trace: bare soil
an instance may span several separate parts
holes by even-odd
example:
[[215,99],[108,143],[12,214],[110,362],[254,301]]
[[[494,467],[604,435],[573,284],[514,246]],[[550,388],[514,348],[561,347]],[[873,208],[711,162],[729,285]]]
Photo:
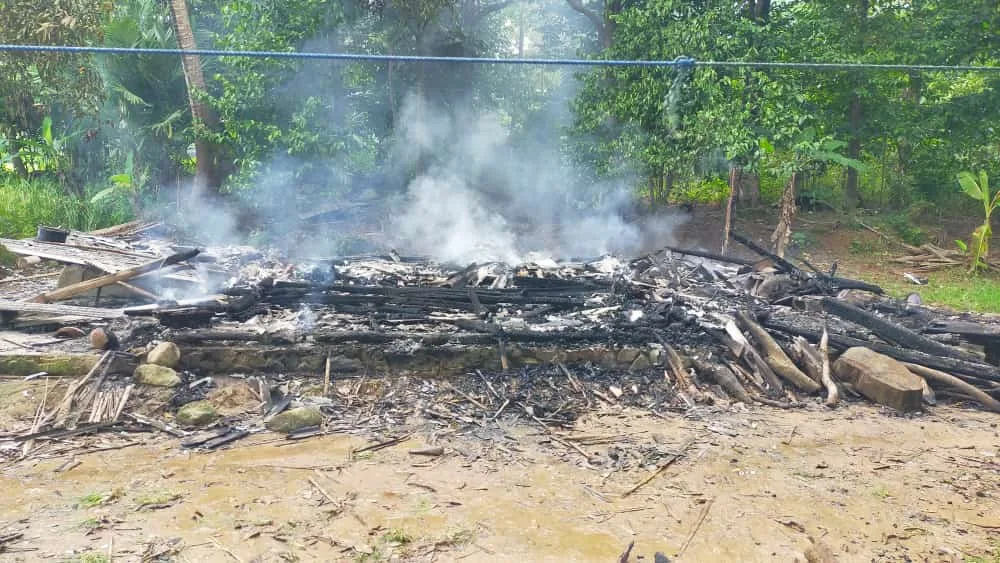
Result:
[[[614,561],[631,541],[645,562],[660,551],[674,561],[819,561],[816,549],[828,549],[836,561],[996,561],[1000,554],[1000,417],[972,410],[941,407],[913,417],[901,417],[872,406],[854,403],[832,411],[819,406],[795,410],[734,407],[661,415],[610,407],[586,416],[563,440],[605,436],[607,443],[580,446],[591,460],[535,427],[501,428],[518,446],[505,448],[471,434],[444,432],[430,437],[420,432],[399,445],[351,457],[351,452],[370,443],[353,436],[326,436],[291,444],[264,433],[224,451],[197,454],[180,449],[176,440],[150,434],[140,446],[77,456],[78,467],[55,473],[70,457],[4,464],[0,478],[0,535],[19,531],[25,535],[0,554],[0,561],[104,561],[85,557],[113,553],[113,561]],[[628,497],[622,495],[656,471],[657,465],[618,470],[589,462],[652,447],[685,454]],[[41,388],[3,382],[0,393],[36,403]],[[445,447],[442,457],[421,457],[407,453],[431,442]]]

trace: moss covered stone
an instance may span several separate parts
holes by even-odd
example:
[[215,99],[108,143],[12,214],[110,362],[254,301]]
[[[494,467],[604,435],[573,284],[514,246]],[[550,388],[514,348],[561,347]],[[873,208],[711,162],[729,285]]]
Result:
[[202,426],[210,424],[218,419],[219,415],[214,406],[208,401],[201,400],[189,403],[180,408],[175,417],[177,422],[182,425],[189,426]]
[[313,407],[300,407],[285,411],[275,416],[265,424],[266,428],[274,432],[285,433],[289,433],[304,428],[321,424],[325,418],[319,410]]
[[144,364],[135,369],[134,378],[137,383],[148,385],[164,387],[173,387],[181,383],[181,379],[173,369],[153,364]]

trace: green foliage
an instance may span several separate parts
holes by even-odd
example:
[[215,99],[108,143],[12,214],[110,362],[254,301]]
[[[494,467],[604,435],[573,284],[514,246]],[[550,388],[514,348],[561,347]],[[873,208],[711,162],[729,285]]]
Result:
[[971,172],[965,171],[958,174],[958,181],[964,193],[973,199],[982,202],[984,209],[984,222],[974,230],[970,237],[969,244],[963,249],[969,253],[971,262],[970,271],[974,273],[979,269],[985,266],[984,262],[988,256],[989,249],[988,247],[992,234],[991,219],[993,211],[1000,206],[1000,190],[991,195],[988,174],[984,171],[980,171],[978,177]]
[[28,180],[8,175],[0,177],[0,237],[34,237],[38,225],[57,226],[81,230],[92,230],[117,224],[130,220],[133,216],[128,200],[113,194],[95,202],[66,193],[56,181],[49,179],[38,179]]
[[671,194],[671,199],[676,202],[710,204],[720,204],[726,201],[729,195],[730,189],[727,181],[720,178],[709,178],[699,181],[694,181],[682,184],[674,188]]
[[912,214],[903,212],[889,215],[883,220],[887,226],[904,242],[910,245],[919,246],[927,242],[927,232],[917,224]]

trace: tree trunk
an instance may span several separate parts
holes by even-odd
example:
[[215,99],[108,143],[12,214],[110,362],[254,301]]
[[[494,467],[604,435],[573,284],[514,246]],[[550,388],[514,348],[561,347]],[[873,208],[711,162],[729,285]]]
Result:
[[[208,193],[217,193],[222,181],[217,169],[216,156],[216,147],[206,138],[206,134],[213,130],[218,124],[218,120],[211,108],[199,98],[206,92],[206,84],[199,55],[184,55],[182,59],[183,72],[187,86],[190,109],[195,132],[196,172],[192,193],[193,199]],[[186,0],[169,0],[179,48],[183,50],[196,50],[197,46],[190,22]]]
[[781,200],[780,215],[778,224],[771,238],[773,245],[773,252],[778,256],[783,258],[792,233],[791,227],[796,213],[795,196],[798,186],[800,178],[798,173],[793,173],[783,193]]
[[[850,137],[848,145],[848,157],[852,159],[861,160],[861,141],[860,132],[863,116],[863,106],[859,94],[853,93],[849,108],[849,119]],[[844,195],[845,207],[849,210],[855,209],[860,201],[860,184],[858,171],[852,167],[847,168]]]

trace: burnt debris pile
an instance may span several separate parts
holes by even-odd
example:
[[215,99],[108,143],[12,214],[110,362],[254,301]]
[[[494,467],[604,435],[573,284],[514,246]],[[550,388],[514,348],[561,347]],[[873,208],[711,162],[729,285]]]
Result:
[[[185,248],[153,236],[155,225],[131,224],[103,233],[71,233],[65,242],[0,240],[18,259],[14,271],[1,281],[0,321],[4,335],[0,371],[8,377],[68,379],[61,402],[40,407],[33,428],[17,437],[19,445],[125,424],[155,428],[183,438],[189,447],[218,447],[264,427],[298,437],[335,430],[384,429],[418,415],[426,420],[485,427],[484,422],[512,416],[547,428],[570,425],[583,411],[603,406],[630,405],[660,413],[735,402],[792,408],[864,398],[907,413],[946,398],[1000,413],[1000,330],[983,318],[948,313],[885,297],[879,287],[775,256],[749,238],[734,234],[734,240],[759,257],[747,260],[691,249],[669,248],[628,261],[609,256],[574,263],[539,258],[524,264],[446,265],[395,253],[296,262],[251,247]],[[217,413],[219,397],[234,399],[223,383],[238,381],[252,417]],[[207,423],[216,427],[200,438],[188,432]]]

